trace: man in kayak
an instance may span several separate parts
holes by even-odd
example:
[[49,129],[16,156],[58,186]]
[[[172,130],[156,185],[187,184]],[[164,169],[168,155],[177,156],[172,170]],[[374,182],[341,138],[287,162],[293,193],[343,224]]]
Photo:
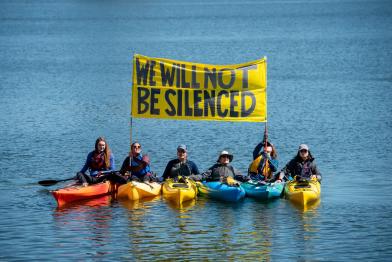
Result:
[[267,141],[267,147],[264,141],[258,144],[255,148],[253,152],[253,160],[249,167],[248,171],[251,179],[258,181],[262,181],[270,179],[273,177],[273,173],[278,170],[278,166],[277,153],[274,145]]
[[293,159],[289,161],[286,165],[279,173],[277,177],[276,182],[281,182],[284,178],[290,180],[296,177],[298,179],[316,179],[321,182],[322,177],[316,165],[315,160],[310,151],[309,152],[309,147],[305,144],[301,144],[298,149],[297,155]]
[[[105,138],[101,137],[97,137],[95,144],[95,149],[88,154],[86,161],[82,169],[77,173],[76,178],[83,186],[87,186],[89,184],[95,184],[103,181],[104,179],[103,175],[106,171],[110,171],[114,170],[115,166],[114,161],[114,157]],[[89,174],[85,173],[89,170]]]
[[133,142],[131,146],[131,151],[129,156],[127,156],[123,162],[120,172],[123,175],[130,176],[129,180],[149,182],[156,181],[151,171],[150,166],[150,160],[148,156],[141,153],[142,149],[141,148],[141,144],[137,142]]
[[168,163],[162,176],[163,181],[169,178],[172,178],[177,179],[178,177],[182,178],[183,177],[187,177],[191,175],[195,175],[199,174],[199,171],[197,166],[194,162],[187,159],[188,150],[187,149],[186,145],[181,144],[177,148],[177,159],[170,160]]
[[220,153],[216,163],[205,172],[198,176],[190,176],[194,180],[201,180],[209,182],[216,181],[220,181],[228,184],[229,185],[239,185],[238,181],[244,182],[249,180],[249,177],[242,175],[240,171],[236,169],[230,164],[233,159],[233,155],[225,150]]

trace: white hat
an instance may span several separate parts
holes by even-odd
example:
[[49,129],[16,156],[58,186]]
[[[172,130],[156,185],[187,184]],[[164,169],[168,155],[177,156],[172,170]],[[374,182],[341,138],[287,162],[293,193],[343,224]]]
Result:
[[219,161],[219,160],[222,156],[227,155],[229,158],[229,162],[232,162],[233,158],[233,155],[228,152],[229,151],[223,150],[219,155],[219,157],[217,161],[218,163]]
[[301,144],[299,147],[298,151],[305,150],[309,151],[309,147],[305,144]]

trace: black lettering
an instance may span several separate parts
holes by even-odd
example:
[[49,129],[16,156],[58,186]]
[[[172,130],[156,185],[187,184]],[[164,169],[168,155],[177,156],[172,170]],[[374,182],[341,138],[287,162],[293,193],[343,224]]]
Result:
[[200,88],[200,83],[197,82],[197,67],[194,65],[192,65],[192,88]]
[[170,108],[170,110],[166,109],[165,112],[166,112],[168,116],[175,116],[176,112],[175,107],[170,99],[169,95],[174,95],[175,97],[176,93],[175,90],[169,89],[167,91],[166,89],[165,95],[165,99],[167,103]]
[[160,63],[161,76],[162,80],[162,85],[165,86],[166,86],[168,82],[168,84],[171,88],[173,86],[175,71],[175,67],[171,67],[171,71],[170,73],[170,69],[165,70],[165,65],[164,63]]
[[158,97],[157,99],[156,95],[160,94],[160,89],[152,88],[151,91],[150,114],[153,115],[159,115],[160,113],[160,112],[159,108],[155,108],[155,105],[158,101]]
[[213,88],[216,88],[217,84],[217,79],[216,69],[214,68],[213,67],[212,72],[207,68],[205,68],[205,74],[204,83],[205,89],[208,89],[208,81],[209,79],[211,83]]
[[248,71],[251,70],[257,69],[257,66],[255,65],[251,65],[246,67],[240,68],[243,72],[243,76],[242,80],[243,84],[242,88],[248,88],[248,75],[249,77]]
[[[230,69],[223,69],[219,71],[218,75],[218,79],[219,85],[221,88],[228,89],[232,87],[235,81],[235,71]],[[231,76],[230,81],[228,84],[225,84],[223,81],[223,76],[225,71],[229,71],[228,70],[231,72],[230,75]]]
[[216,98],[215,94],[215,90],[211,90],[211,96],[210,96],[208,91],[206,90],[204,90],[204,116],[208,117],[208,109],[210,109],[211,115],[213,118],[215,115],[215,98]]
[[[256,99],[253,93],[251,92],[242,92],[241,97],[241,117],[246,117],[248,116],[254,111],[256,103]],[[252,101],[252,102],[249,108],[247,110],[246,107],[246,96],[250,97]]]
[[143,85],[147,85],[147,77],[149,69],[149,64],[148,62],[143,66],[142,67],[138,58],[136,58],[136,71],[137,81],[137,85],[141,85],[142,78],[143,80]]
[[154,81],[155,73],[154,67],[156,64],[156,62],[152,60],[150,66],[150,73],[149,78],[150,86],[156,86],[156,82]]
[[217,106],[216,104],[218,115],[219,116],[223,118],[227,116],[228,112],[228,109],[225,109],[223,112],[222,109],[222,104],[221,99],[222,101],[222,96],[224,96],[229,97],[229,93],[227,91],[223,90],[218,93],[217,102]]
[[180,83],[181,79],[180,70],[181,72],[180,64],[173,64],[174,69],[175,67],[176,75],[176,87],[179,88],[181,83],[181,81]]
[[182,90],[177,90],[177,116],[182,116]]
[[201,116],[203,115],[203,111],[200,107],[199,109],[199,104],[202,100],[201,96],[200,96],[202,92],[202,90],[195,90],[194,93],[194,116]]
[[190,106],[189,91],[190,90],[184,90],[185,92],[185,116],[192,116],[192,108]]
[[186,81],[186,65],[184,64],[180,65],[182,66],[181,73],[182,84],[182,88],[188,88],[190,87],[190,83]]
[[150,93],[149,89],[141,87],[138,87],[138,94],[137,99],[138,109],[137,113],[139,114],[143,114],[147,112],[149,108],[149,104],[145,101],[149,98]]
[[236,96],[238,96],[238,91],[231,91],[230,94],[230,117],[238,117],[239,114],[236,110],[235,112],[235,107],[239,106],[238,105],[238,101],[236,100]]

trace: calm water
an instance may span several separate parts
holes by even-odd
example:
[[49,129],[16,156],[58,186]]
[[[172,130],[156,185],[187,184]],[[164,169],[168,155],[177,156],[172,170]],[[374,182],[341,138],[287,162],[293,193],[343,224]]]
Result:
[[[191,259],[199,260],[350,261],[390,260],[392,253],[392,200],[390,163],[392,159],[392,4],[388,1],[337,1],[331,0],[305,1],[179,1],[29,1],[1,0],[0,6],[0,135],[2,142],[0,153],[0,260],[8,261],[23,260],[156,260]],[[281,167],[294,155],[298,144],[306,142],[310,145],[324,177],[321,202],[307,210],[298,209],[285,200],[264,204],[249,199],[237,204],[227,204],[201,199],[178,208],[159,198],[134,203],[113,201],[108,197],[58,210],[47,189],[36,185],[37,181],[49,178],[59,179],[68,177],[80,169],[97,136],[106,135],[119,167],[129,148],[130,79],[133,53],[213,64],[232,64],[268,56],[268,125],[270,138],[277,145]],[[220,149],[230,149],[234,154],[233,165],[245,172],[250,161],[253,147],[262,137],[264,124],[260,123],[224,123],[134,119],[132,136],[139,140],[152,159],[152,168],[161,175],[168,160],[175,156],[176,145],[186,143],[190,149],[190,157],[203,170],[213,164]]]

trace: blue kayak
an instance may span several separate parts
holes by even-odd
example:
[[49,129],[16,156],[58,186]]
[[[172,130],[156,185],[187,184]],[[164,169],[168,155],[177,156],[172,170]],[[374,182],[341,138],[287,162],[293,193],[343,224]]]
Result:
[[240,186],[230,186],[224,183],[218,181],[216,182],[204,182],[200,183],[200,182],[197,183],[198,187],[199,193],[206,196],[223,201],[236,202],[240,200],[245,197],[245,193],[244,189]]
[[241,184],[241,185],[244,189],[246,191],[246,195],[255,199],[263,201],[267,201],[271,199],[278,198],[280,197],[284,188],[284,183],[261,183],[254,181],[250,181],[246,182]]

